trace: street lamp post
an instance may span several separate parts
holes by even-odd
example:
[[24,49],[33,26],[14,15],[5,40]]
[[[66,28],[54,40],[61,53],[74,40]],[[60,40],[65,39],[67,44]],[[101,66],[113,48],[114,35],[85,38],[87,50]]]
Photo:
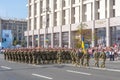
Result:
[[49,18],[48,14],[51,12],[49,7],[45,7],[47,8],[43,9],[43,13],[45,13],[45,25],[44,29],[45,27],[44,40],[44,47],[47,48],[48,48],[48,45],[49,39],[47,39],[47,36],[46,36],[48,32],[48,24]]

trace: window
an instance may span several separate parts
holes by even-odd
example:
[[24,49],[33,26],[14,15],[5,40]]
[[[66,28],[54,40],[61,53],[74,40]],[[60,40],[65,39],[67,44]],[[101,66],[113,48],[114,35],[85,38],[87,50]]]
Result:
[[62,22],[63,20],[62,24],[65,25],[65,9],[62,14]]
[[97,19],[100,19],[100,13],[98,11],[97,15]]
[[29,6],[29,17],[31,17],[31,6]]
[[37,15],[37,3],[35,3],[34,8],[34,15]]
[[54,26],[57,26],[57,13],[55,11],[54,16]]
[[113,5],[115,5],[115,0],[113,0]]
[[46,24],[47,22],[46,26],[48,29],[49,25],[49,14],[47,14],[47,17]]
[[56,11],[57,7],[57,0],[55,0],[54,4],[54,8]]
[[97,1],[97,7],[99,10],[100,6],[100,1]]
[[115,17],[115,9],[113,9],[113,17]]
[[72,4],[75,4],[75,0],[72,0]]
[[44,35],[42,35],[44,34],[40,35],[40,46],[43,47],[44,47]]
[[63,0],[63,7],[65,7],[66,2],[67,1]]
[[53,36],[54,37],[53,40],[54,47],[58,47],[59,45],[59,33],[54,33]]
[[72,10],[71,15],[72,13],[71,18],[72,18],[71,23],[75,23],[75,8],[73,6]]
[[43,1],[40,1],[40,11],[43,12]]
[[37,23],[37,18],[34,18],[34,29],[36,29]]
[[29,0],[29,3],[31,3],[31,0]]
[[31,18],[29,21],[29,30],[31,30]]
[[62,35],[62,47],[68,47],[68,41],[69,35],[68,37],[68,32],[63,32]]

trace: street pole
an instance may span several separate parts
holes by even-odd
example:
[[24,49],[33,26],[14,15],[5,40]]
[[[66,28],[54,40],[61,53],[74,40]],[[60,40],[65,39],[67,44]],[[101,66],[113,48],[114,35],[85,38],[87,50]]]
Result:
[[48,45],[49,39],[47,39],[48,27],[48,19],[49,21],[48,17],[49,19],[48,14],[50,11],[49,7],[46,7],[44,11],[43,11],[45,14],[45,21],[44,34],[44,47],[47,48],[48,48]]

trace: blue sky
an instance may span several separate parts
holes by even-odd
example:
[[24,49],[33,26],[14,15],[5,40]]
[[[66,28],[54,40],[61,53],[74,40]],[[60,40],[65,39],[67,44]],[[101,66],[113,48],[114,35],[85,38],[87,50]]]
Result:
[[26,3],[27,5],[27,0],[0,0],[0,17],[11,18],[25,19],[27,18],[27,10]]

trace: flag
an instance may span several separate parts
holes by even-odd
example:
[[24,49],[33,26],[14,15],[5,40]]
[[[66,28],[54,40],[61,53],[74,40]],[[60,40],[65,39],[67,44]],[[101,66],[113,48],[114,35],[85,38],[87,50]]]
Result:
[[84,49],[85,47],[84,41],[84,37],[82,37],[82,41],[81,48]]
[[81,47],[84,53],[86,53],[85,50],[84,38],[82,35],[82,42]]

